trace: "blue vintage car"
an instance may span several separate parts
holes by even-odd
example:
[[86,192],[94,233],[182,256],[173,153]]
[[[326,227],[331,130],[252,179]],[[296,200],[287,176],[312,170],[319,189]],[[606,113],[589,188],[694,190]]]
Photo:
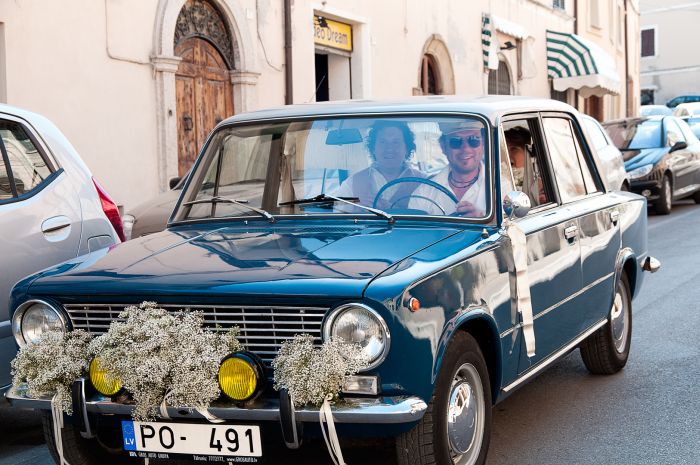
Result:
[[[612,374],[625,367],[630,351],[633,298],[642,286],[643,270],[655,271],[660,264],[647,253],[646,200],[639,195],[609,189],[574,108],[551,100],[491,96],[475,98],[431,97],[389,102],[353,102],[293,106],[236,116],[219,124],[207,141],[165,230],[69,261],[20,282],[11,293],[15,337],[20,345],[33,341],[48,327],[81,328],[100,335],[125,306],[151,300],[172,311],[186,307],[204,312],[207,325],[221,330],[236,325],[246,349],[263,362],[264,375],[252,400],[237,402],[221,398],[209,411],[229,424],[257,431],[246,452],[220,452],[221,447],[201,450],[178,438],[164,448],[156,433],[139,438],[137,450],[218,460],[227,454],[238,460],[255,461],[265,457],[268,442],[282,438],[289,447],[299,447],[304,436],[318,434],[318,408],[292,408],[288,398],[271,388],[271,361],[283,343],[298,333],[311,333],[318,344],[332,336],[361,345],[371,365],[348,382],[332,412],[341,436],[393,436],[398,463],[477,464],[485,461],[489,443],[492,406],[576,347],[591,373]],[[113,463],[124,456],[122,420],[130,420],[132,405],[97,393],[86,380],[77,380],[73,390],[73,416],[65,419],[62,451],[70,463]],[[176,432],[194,424],[214,428],[197,412],[169,405],[168,415],[157,424]],[[19,387],[6,395],[14,406],[41,409],[50,423],[50,400],[28,398]],[[46,440],[56,457],[54,431],[49,426]]]

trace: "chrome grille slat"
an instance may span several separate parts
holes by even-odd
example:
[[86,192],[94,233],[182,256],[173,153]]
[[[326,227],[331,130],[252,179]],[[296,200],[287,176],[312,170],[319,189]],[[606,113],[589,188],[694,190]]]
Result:
[[[245,345],[246,349],[258,355],[268,367],[284,341],[292,339],[295,334],[308,333],[314,336],[314,344],[321,345],[321,324],[328,308],[318,307],[265,306],[255,305],[251,306],[231,305],[192,305],[188,306],[167,304],[158,307],[174,312],[182,310],[198,311],[203,313],[205,327],[215,331],[225,331],[237,325],[240,331],[238,339]],[[118,315],[129,305],[123,304],[63,304],[75,328],[85,330],[96,335],[106,333],[112,320],[118,320]]]

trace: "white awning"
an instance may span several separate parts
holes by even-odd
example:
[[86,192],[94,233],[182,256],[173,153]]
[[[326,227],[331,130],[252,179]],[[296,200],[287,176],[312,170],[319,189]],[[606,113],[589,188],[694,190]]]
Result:
[[588,97],[593,95],[600,96],[607,94],[619,94],[621,87],[621,80],[613,58],[599,46],[593,42],[574,34],[551,31],[547,31],[547,50],[548,74],[553,80],[553,86],[555,90],[562,92],[568,89],[578,89],[583,97]]
[[516,23],[495,15],[492,15],[492,19],[493,23],[495,29],[505,34],[521,40],[527,38],[529,35],[528,31],[522,26]]

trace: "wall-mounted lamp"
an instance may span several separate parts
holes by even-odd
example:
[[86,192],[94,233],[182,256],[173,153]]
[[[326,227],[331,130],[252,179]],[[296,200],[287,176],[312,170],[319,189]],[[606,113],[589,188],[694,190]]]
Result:
[[500,50],[511,50],[516,48],[516,45],[514,44],[510,41],[506,41],[503,46],[500,47]]
[[323,16],[317,15],[316,17],[315,15],[316,23],[317,25],[322,28],[327,28],[329,27],[327,22],[325,18]]

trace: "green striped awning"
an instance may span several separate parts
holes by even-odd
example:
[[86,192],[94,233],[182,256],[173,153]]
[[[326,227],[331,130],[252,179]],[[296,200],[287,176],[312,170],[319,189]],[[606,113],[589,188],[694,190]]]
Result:
[[619,94],[621,86],[621,80],[613,58],[595,43],[575,34],[559,32],[548,30],[546,38],[547,44],[547,54],[548,76],[552,78],[554,90],[565,91],[570,88],[578,89],[585,98],[592,95]]

